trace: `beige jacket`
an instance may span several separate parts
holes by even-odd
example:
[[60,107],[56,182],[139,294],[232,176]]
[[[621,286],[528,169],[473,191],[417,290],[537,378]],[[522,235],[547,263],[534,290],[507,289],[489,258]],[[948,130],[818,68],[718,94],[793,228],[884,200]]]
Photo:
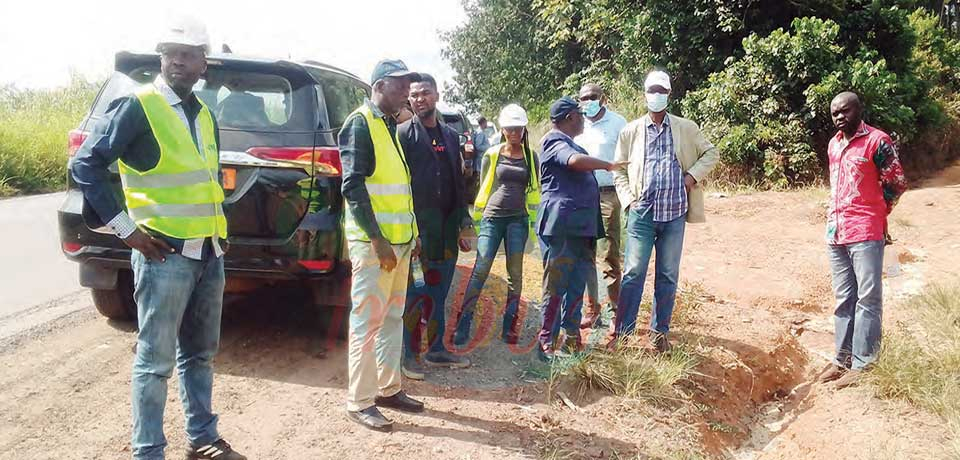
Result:
[[[671,128],[675,152],[683,171],[693,176],[699,182],[688,194],[688,210],[686,222],[691,223],[705,222],[704,201],[703,191],[700,185],[718,161],[718,151],[704,136],[697,125],[691,120],[668,114]],[[631,122],[620,132],[615,152],[615,162],[630,161],[627,171],[620,169],[613,171],[614,182],[621,205],[625,208],[641,197],[644,189],[644,166],[646,154],[646,127],[648,115]]]

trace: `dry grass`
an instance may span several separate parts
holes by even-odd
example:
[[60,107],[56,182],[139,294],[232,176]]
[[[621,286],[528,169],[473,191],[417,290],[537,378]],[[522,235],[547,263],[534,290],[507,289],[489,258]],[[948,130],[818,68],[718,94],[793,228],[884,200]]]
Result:
[[596,348],[580,357],[568,368],[567,374],[576,384],[581,393],[591,390],[602,390],[627,399],[644,400],[657,402],[676,399],[680,396],[676,384],[688,377],[697,364],[698,359],[688,348],[682,345],[675,346],[671,354],[653,355],[644,347],[637,344],[638,340],[629,337],[622,340],[616,350],[610,351],[604,348]]
[[885,336],[879,360],[870,375],[879,397],[903,399],[943,417],[954,440],[944,448],[949,452],[949,458],[960,459],[960,374],[960,285],[948,286],[931,286],[922,294],[910,300],[904,307],[916,315],[917,321],[909,326],[901,324],[895,332]]

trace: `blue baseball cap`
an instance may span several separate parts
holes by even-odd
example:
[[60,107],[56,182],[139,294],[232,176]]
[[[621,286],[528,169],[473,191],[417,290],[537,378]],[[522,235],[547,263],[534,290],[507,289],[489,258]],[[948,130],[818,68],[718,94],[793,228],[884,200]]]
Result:
[[421,77],[419,73],[410,71],[403,61],[399,60],[394,60],[386,59],[377,63],[372,74],[370,83],[373,84],[384,78],[391,77],[405,77],[409,78],[411,82],[417,82],[421,81]]
[[551,121],[555,122],[559,122],[572,112],[575,111],[582,113],[582,110],[577,102],[569,96],[565,96],[558,99],[551,104],[549,111]]

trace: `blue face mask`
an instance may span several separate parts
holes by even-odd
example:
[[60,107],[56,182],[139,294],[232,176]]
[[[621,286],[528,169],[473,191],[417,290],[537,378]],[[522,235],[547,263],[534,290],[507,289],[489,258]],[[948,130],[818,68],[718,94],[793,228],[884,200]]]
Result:
[[601,103],[597,100],[591,100],[587,101],[583,107],[584,113],[586,116],[592,118],[597,116],[600,112],[602,108]]
[[668,104],[668,94],[656,93],[645,93],[647,104],[648,109],[652,112],[657,113],[661,112],[665,110]]

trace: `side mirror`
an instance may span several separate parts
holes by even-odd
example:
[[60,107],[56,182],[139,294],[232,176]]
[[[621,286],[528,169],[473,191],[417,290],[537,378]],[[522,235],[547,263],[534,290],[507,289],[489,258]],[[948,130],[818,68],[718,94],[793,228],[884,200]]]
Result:
[[459,144],[461,148],[465,146],[468,140],[468,138],[466,135],[462,134],[460,134],[459,137]]

